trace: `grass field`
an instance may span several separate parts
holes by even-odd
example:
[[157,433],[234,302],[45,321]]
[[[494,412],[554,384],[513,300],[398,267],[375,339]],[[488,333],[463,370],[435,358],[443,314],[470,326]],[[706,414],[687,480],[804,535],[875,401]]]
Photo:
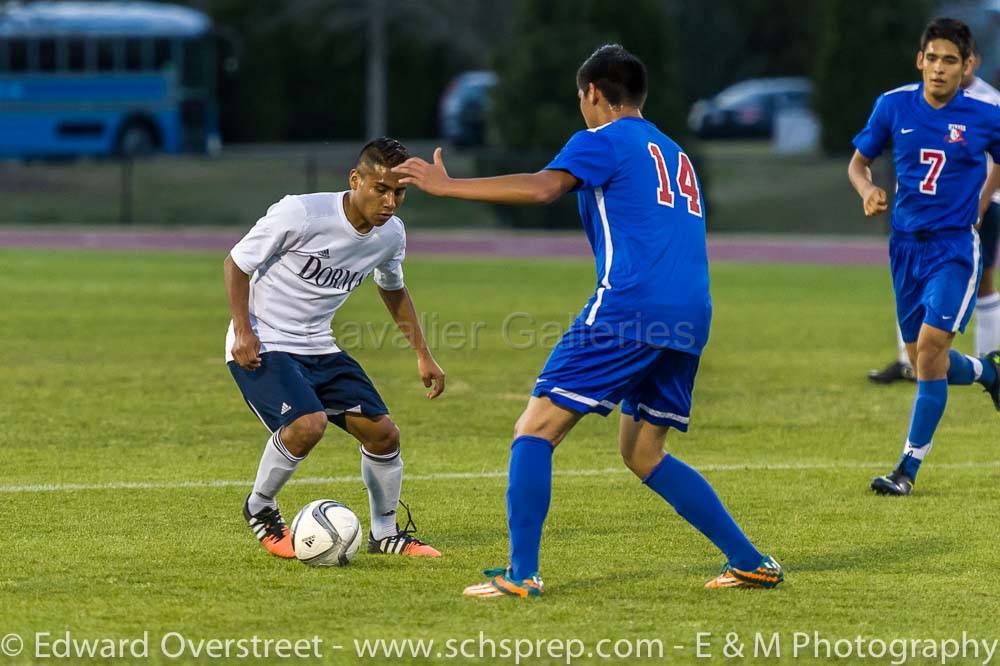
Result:
[[[432,662],[446,639],[580,639],[591,649],[601,638],[661,640],[666,654],[647,663],[696,662],[696,632],[712,632],[712,655],[721,662],[726,632],[783,632],[788,662],[792,631],[818,632],[826,638],[926,639],[995,638],[1000,601],[989,564],[995,561],[1000,465],[995,416],[986,396],[971,388],[956,388],[914,496],[902,500],[871,497],[867,482],[895,462],[907,422],[912,387],[869,387],[862,374],[894,353],[888,280],[884,269],[720,264],[712,267],[716,318],[696,391],[691,433],[668,438],[672,451],[704,472],[755,541],[786,565],[787,582],[774,592],[706,591],[701,586],[723,563],[717,551],[621,467],[615,447],[617,419],[586,418],[556,454],[553,504],[543,542],[542,571],[550,592],[534,603],[471,601],[458,594],[483,568],[506,563],[503,490],[510,431],[546,355],[544,344],[524,349],[526,316],[518,317],[513,346],[503,340],[502,321],[512,312],[530,313],[540,334],[569,321],[588,294],[593,280],[590,263],[415,258],[408,262],[408,284],[438,339],[437,357],[448,373],[448,390],[437,402],[425,401],[411,352],[357,338],[353,322],[388,321],[369,284],[339,314],[338,331],[376,381],[402,430],[407,476],[403,492],[423,536],[446,554],[438,561],[406,561],[360,554],[347,568],[319,570],[268,557],[254,542],[239,513],[267,433],[247,410],[221,359],[227,313],[221,281],[220,255],[0,251],[0,448],[4,453],[0,492],[6,535],[0,542],[0,634],[22,634],[27,662],[38,631],[82,639],[151,637],[149,662],[165,662],[159,639],[172,630],[191,640],[252,637],[325,640],[324,661],[357,664],[354,639],[435,639]],[[346,503],[367,523],[368,508],[355,445],[333,428],[280,498],[288,518],[305,502],[328,495]],[[457,345],[458,331],[476,328],[475,344]]]

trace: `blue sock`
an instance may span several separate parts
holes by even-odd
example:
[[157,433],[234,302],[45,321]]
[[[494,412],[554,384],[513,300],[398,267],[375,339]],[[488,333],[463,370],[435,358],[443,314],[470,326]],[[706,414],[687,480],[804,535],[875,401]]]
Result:
[[975,380],[975,374],[972,361],[968,357],[953,349],[949,351],[949,367],[947,375],[947,383],[950,385],[971,385]]
[[539,551],[543,524],[549,508],[551,494],[552,462],[553,448],[551,442],[540,437],[520,436],[512,442],[507,491],[506,495],[511,548],[512,577],[518,581],[529,578],[539,571]]
[[918,380],[917,394],[914,403],[908,437],[900,463],[906,473],[911,479],[915,479],[921,463],[930,448],[934,433],[944,412],[947,401],[948,379],[938,380]]
[[[947,378],[949,385],[967,385],[977,382],[987,388],[991,387],[996,379],[996,371],[994,365],[985,359],[966,356],[955,350],[949,350],[949,368]],[[975,377],[978,371],[980,377]]]
[[763,556],[747,538],[727,511],[712,487],[697,471],[671,455],[666,455],[643,482],[669,503],[677,513],[714,543],[725,555],[732,566],[738,569],[752,571],[760,565]]

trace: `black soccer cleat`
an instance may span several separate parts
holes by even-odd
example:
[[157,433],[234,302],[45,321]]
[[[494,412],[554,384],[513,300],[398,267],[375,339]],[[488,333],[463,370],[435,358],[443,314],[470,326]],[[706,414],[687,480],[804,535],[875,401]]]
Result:
[[985,389],[992,399],[996,409],[1000,413],[1000,351],[995,350],[989,353],[984,357],[983,361],[992,365],[996,374],[996,378],[991,386]]
[[913,382],[917,380],[912,366],[903,363],[897,360],[887,366],[881,370],[874,369],[870,371],[867,376],[871,382],[879,384],[890,384],[899,381],[908,381]]
[[912,493],[914,481],[898,467],[887,475],[875,477],[872,481],[870,487],[877,495],[905,496]]

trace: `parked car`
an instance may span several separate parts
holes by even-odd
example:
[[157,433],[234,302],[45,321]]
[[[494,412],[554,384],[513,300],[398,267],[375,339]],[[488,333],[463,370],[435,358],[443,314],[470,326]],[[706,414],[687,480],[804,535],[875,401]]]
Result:
[[441,98],[439,114],[440,129],[442,136],[457,146],[479,146],[485,143],[486,116],[491,106],[490,93],[499,80],[494,72],[482,70],[464,72],[451,81]]
[[768,138],[772,136],[775,116],[784,109],[809,109],[811,101],[812,84],[809,79],[802,77],[783,77],[754,79],[739,82],[728,87],[709,100],[698,100],[691,108],[688,118],[689,128],[701,138],[709,139],[720,138]]

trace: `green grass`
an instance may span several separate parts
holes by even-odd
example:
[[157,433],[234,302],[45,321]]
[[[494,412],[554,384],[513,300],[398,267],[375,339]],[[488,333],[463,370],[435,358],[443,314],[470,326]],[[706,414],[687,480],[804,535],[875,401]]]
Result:
[[[695,632],[712,632],[719,661],[725,632],[817,631],[829,638],[946,638],[995,634],[998,602],[987,564],[995,558],[1000,469],[993,410],[979,390],[955,388],[915,496],[901,500],[872,497],[866,483],[896,460],[908,418],[912,387],[869,387],[862,374],[894,354],[891,304],[884,269],[716,264],[713,269],[716,321],[698,380],[691,433],[668,437],[672,452],[703,470],[753,539],[787,566],[787,583],[774,592],[706,591],[701,586],[723,562],[712,546],[622,468],[615,448],[617,418],[586,418],[556,453],[554,499],[543,543],[542,568],[550,593],[537,603],[475,602],[458,595],[483,567],[505,563],[504,478],[481,473],[505,470],[511,430],[548,350],[541,346],[516,351],[503,341],[502,322],[510,312],[529,312],[540,327],[566,324],[587,296],[593,280],[590,262],[414,259],[408,263],[408,285],[439,336],[437,356],[449,375],[443,398],[428,403],[410,352],[355,339],[349,346],[376,381],[402,430],[407,476],[403,491],[424,537],[446,553],[439,561],[415,561],[360,555],[347,568],[320,570],[268,557],[253,541],[239,513],[267,433],[246,409],[221,359],[227,312],[221,282],[221,256],[203,254],[0,251],[0,450],[4,452],[1,496],[6,533],[0,544],[0,634],[72,631],[75,638],[151,636],[154,662],[160,635],[175,630],[194,640],[233,637],[308,638],[316,634],[347,649],[324,652],[328,661],[352,663],[354,638],[522,638],[662,639],[668,661],[694,662]],[[368,509],[355,444],[333,429],[298,473],[300,478],[349,477],[326,483],[291,483],[280,498],[289,517],[305,502],[326,496],[348,503],[366,524]],[[337,327],[347,344],[353,322],[373,322],[376,332],[387,317],[369,285],[340,312]],[[161,484],[169,487],[10,492],[11,485],[117,483]],[[475,345],[443,344],[446,322],[481,323]]]

